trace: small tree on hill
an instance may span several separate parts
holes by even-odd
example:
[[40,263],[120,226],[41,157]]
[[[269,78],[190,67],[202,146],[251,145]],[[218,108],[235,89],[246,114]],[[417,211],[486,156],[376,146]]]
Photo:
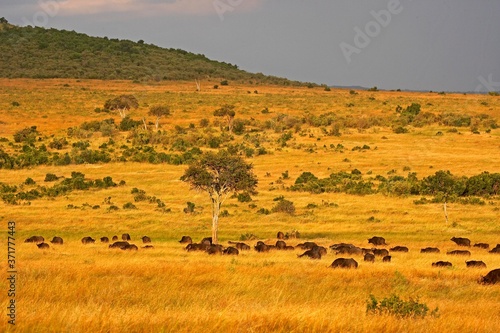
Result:
[[135,109],[138,108],[139,104],[135,96],[131,95],[120,95],[120,96],[107,100],[104,105],[105,109],[113,111],[118,111],[122,119],[126,117],[126,113],[131,109]]
[[159,126],[159,119],[165,116],[169,116],[170,114],[170,109],[168,106],[162,105],[157,105],[159,106],[155,106],[151,107],[148,113],[149,115],[154,116],[156,117],[155,126],[156,130],[158,130]]
[[233,105],[226,104],[221,107],[221,108],[214,111],[214,116],[219,117],[223,117],[226,119],[228,126],[229,132],[232,132],[233,128],[233,124],[235,115],[235,110],[234,112],[235,106]]
[[253,166],[245,162],[241,157],[232,155],[227,150],[222,150],[217,153],[210,152],[202,155],[201,158],[190,165],[181,178],[181,180],[189,183],[193,189],[208,192],[212,205],[212,242],[217,244],[218,222],[221,206],[230,194],[241,192],[253,192],[257,184],[257,179],[252,170]]

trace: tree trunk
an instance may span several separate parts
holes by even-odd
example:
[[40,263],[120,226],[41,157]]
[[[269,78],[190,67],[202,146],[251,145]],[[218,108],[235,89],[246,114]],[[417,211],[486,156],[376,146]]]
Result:
[[221,205],[220,198],[212,198],[213,217],[212,218],[212,243],[214,244],[218,244],[218,239],[217,235],[218,231],[218,221],[220,210]]
[[447,204],[445,200],[444,205],[444,212],[446,224],[448,224],[448,219],[447,208]]
[[147,132],[147,126],[144,116],[142,119],[144,127],[144,128]]
[[123,120],[126,116],[126,108],[122,108],[124,109],[118,109],[120,115]]
[[197,87],[197,91],[201,91],[201,84],[199,80],[195,79],[196,87]]
[[155,125],[156,131],[158,131],[159,125],[159,119],[161,118],[158,117],[157,116]]

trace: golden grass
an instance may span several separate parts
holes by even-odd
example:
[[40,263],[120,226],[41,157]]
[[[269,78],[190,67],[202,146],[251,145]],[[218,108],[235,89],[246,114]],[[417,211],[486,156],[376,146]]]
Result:
[[[445,223],[442,204],[414,205],[414,197],[402,198],[379,195],[359,196],[331,193],[317,195],[285,191],[304,170],[324,178],[332,172],[358,170],[384,175],[394,168],[399,175],[406,175],[405,166],[422,178],[439,170],[450,170],[453,174],[470,176],[485,171],[500,172],[499,130],[475,135],[463,128],[462,134],[446,132],[442,127],[414,128],[410,134],[396,135],[387,128],[372,128],[360,133],[354,130],[339,137],[320,136],[316,128],[311,130],[315,137],[294,136],[289,147],[250,159],[259,179],[258,193],[252,203],[259,208],[272,209],[274,198],[282,195],[295,203],[298,212],[293,216],[280,214],[260,215],[246,204],[230,198],[223,206],[231,215],[220,219],[220,240],[224,244],[250,232],[269,243],[274,243],[277,231],[300,230],[302,239],[288,241],[293,245],[305,240],[313,240],[325,246],[344,241],[368,248],[367,238],[383,235],[391,245],[407,245],[410,253],[393,253],[393,262],[368,264],[355,256],[360,265],[356,271],[334,270],[328,267],[337,256],[330,252],[320,261],[296,258],[301,251],[258,253],[254,251],[244,252],[237,257],[209,256],[203,253],[187,253],[177,241],[183,235],[191,235],[196,242],[210,233],[210,207],[207,194],[189,191],[189,186],[179,180],[186,166],[116,163],[99,165],[41,166],[29,169],[0,171],[0,182],[18,186],[29,176],[41,185],[47,172],[69,177],[72,171],[82,172],[92,180],[112,175],[114,181],[126,180],[125,186],[105,190],[75,191],[61,198],[33,200],[29,206],[11,206],[0,202],[2,221],[15,220],[17,225],[16,250],[19,277],[17,287],[17,324],[15,330],[6,324],[6,317],[0,322],[0,331],[37,332],[415,332],[498,332],[499,287],[478,285],[477,280],[491,269],[500,267],[500,256],[473,247],[471,259],[484,260],[489,269],[466,269],[464,261],[469,258],[446,256],[446,251],[457,248],[449,239],[453,236],[469,237],[473,242],[500,243],[499,202],[494,197],[483,206],[448,204],[449,224]],[[202,92],[196,94],[194,82],[147,85],[118,82],[59,80],[12,80],[0,79],[0,136],[9,137],[23,127],[36,125],[44,135],[64,136],[67,128],[85,121],[117,117],[93,112],[108,98],[118,93],[134,93],[142,106],[132,114],[136,118],[147,115],[148,104],[165,103],[173,106],[173,116],[161,122],[166,129],[198,122],[202,118],[212,119],[213,110],[226,102],[237,105],[237,117],[266,120],[281,112],[301,117],[307,111],[316,114],[332,111],[344,115],[366,116],[393,112],[396,106],[418,102],[429,111],[447,111],[488,114],[498,119],[499,99],[491,96],[392,92],[361,92],[353,97],[345,90],[324,91],[317,89],[235,85],[213,90],[211,81],[202,83]],[[439,318],[406,319],[366,314],[366,302],[371,293],[380,298],[396,294],[405,299],[417,296],[432,309],[439,307]],[[120,235],[129,232],[137,246],[144,235],[152,237],[155,249],[132,252],[109,250],[105,244],[81,245],[80,238]],[[135,203],[139,210],[109,212],[103,202],[108,196],[118,208],[134,200],[130,190],[136,186],[164,201],[171,212],[163,213],[147,202]],[[22,243],[25,238],[40,234],[48,240],[57,235],[64,238],[66,244],[41,251],[33,244]],[[448,259],[455,266],[450,269],[431,268],[431,262]],[[191,216],[182,212],[188,200],[195,203],[199,213]],[[420,254],[419,249],[428,246],[440,247],[441,254]],[[80,207],[84,204],[101,205],[100,209],[67,209],[68,203]],[[300,144],[317,146],[315,154],[292,146]],[[373,148],[365,152],[352,152],[351,148],[366,144]],[[346,147],[344,153],[335,152],[328,147],[340,143]],[[92,137],[92,146],[98,146],[106,138]],[[4,278],[0,283],[0,292],[6,292],[7,284]],[[273,112],[267,115],[259,112],[266,106]],[[0,246],[5,249],[7,238],[0,237]],[[291,179],[278,180],[286,170]],[[22,105],[16,109],[10,105],[16,100]],[[305,208],[310,203],[317,204],[317,209]],[[120,142],[125,139],[120,133],[114,140]],[[354,98],[356,107],[346,107]],[[274,141],[280,134],[268,133]],[[337,208],[323,203],[336,203]]]

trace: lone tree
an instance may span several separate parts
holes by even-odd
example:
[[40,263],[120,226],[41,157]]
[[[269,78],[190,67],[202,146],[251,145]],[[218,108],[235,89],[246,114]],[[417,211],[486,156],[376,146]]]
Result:
[[221,206],[230,194],[240,192],[253,192],[257,184],[257,179],[252,170],[253,166],[245,162],[241,157],[232,155],[226,150],[222,150],[216,153],[210,152],[204,154],[196,161],[190,165],[181,178],[181,180],[189,183],[193,189],[208,192],[212,205],[212,242],[217,245],[218,220]]
[[156,106],[152,106],[149,111],[148,114],[156,117],[155,126],[156,130],[158,130],[159,126],[159,119],[165,116],[169,116],[170,114],[170,109],[168,106],[162,105],[158,105]]
[[131,95],[120,95],[120,96],[107,100],[104,105],[105,109],[113,111],[118,111],[123,120],[126,116],[126,112],[133,108],[136,109],[138,108],[139,104],[135,96]]
[[226,119],[228,126],[229,132],[232,132],[233,128],[233,124],[235,115],[235,111],[234,110],[235,106],[233,105],[226,104],[221,107],[221,108],[214,111],[214,116],[219,117],[223,117]]

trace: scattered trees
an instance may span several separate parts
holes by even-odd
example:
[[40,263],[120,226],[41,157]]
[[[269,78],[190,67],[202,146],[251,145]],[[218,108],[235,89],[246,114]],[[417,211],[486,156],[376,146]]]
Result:
[[170,109],[168,106],[162,105],[158,105],[156,106],[152,106],[149,111],[148,115],[156,117],[155,125],[155,129],[158,130],[159,126],[159,121],[162,117],[171,115],[170,114]]
[[225,104],[220,108],[214,111],[214,116],[219,117],[224,117],[227,122],[229,132],[233,132],[233,125],[235,114],[235,110],[234,112],[235,106],[233,105]]
[[107,100],[104,105],[104,108],[111,111],[118,111],[122,119],[126,117],[126,113],[131,109],[137,109],[139,105],[138,101],[135,96],[131,95],[120,95],[120,96]]
[[257,179],[252,170],[253,166],[247,163],[239,156],[231,155],[227,150],[222,150],[216,153],[210,152],[203,154],[200,158],[190,165],[181,178],[181,180],[189,183],[193,189],[206,192],[208,193],[211,200],[212,208],[212,239],[213,243],[217,244],[218,222],[221,206],[230,194],[240,192],[253,192],[257,184]]

